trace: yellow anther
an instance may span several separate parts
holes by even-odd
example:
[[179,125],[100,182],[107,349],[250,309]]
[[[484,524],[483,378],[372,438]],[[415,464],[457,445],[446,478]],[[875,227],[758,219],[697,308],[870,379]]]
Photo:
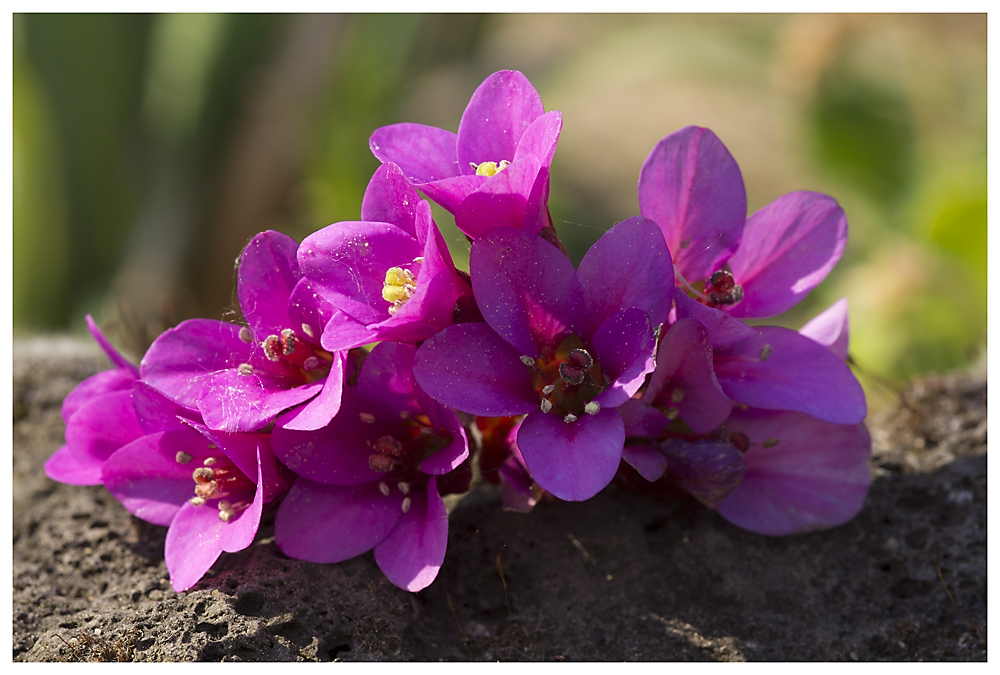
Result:
[[476,175],[490,177],[506,168],[511,163],[507,160],[502,160],[498,163],[492,162],[484,162],[477,165],[473,163],[472,165],[475,169]]
[[416,287],[416,278],[413,273],[408,270],[398,267],[394,267],[387,269],[382,295],[387,302],[393,303],[389,313],[393,314],[414,294]]

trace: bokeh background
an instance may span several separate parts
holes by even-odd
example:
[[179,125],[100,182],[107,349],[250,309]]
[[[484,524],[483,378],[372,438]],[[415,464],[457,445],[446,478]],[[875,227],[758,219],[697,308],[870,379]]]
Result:
[[[832,194],[848,212],[851,241],[837,270],[797,308],[774,322],[796,328],[842,295],[850,298],[851,351],[874,406],[913,373],[965,366],[986,356],[986,15],[179,15],[38,15],[14,16],[14,327],[17,335],[56,331],[85,334],[83,315],[91,312],[118,346],[137,359],[156,335],[185,318],[234,316],[235,260],[254,233],[273,228],[299,239],[332,222],[358,219],[364,187],[378,165],[367,144],[376,127],[408,120],[455,130],[473,89],[490,73],[507,67],[523,71],[539,90],[547,110],[562,110],[565,123],[552,169],[550,212],[574,262],[612,224],[638,213],[636,183],[640,166],[658,139],[690,123],[711,128],[731,150],[743,171],[751,212],[790,190],[808,189]],[[445,212],[434,210],[459,265],[467,265],[468,245]]]

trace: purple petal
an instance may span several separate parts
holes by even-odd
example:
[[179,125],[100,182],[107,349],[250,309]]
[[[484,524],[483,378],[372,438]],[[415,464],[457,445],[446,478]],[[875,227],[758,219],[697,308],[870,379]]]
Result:
[[495,73],[487,78],[475,91],[462,117],[458,132],[457,151],[460,173],[467,174],[474,172],[469,163],[510,161],[514,159],[518,143],[532,122],[544,114],[544,107],[538,92],[521,72],[507,70]]
[[410,185],[399,166],[391,162],[380,165],[368,183],[361,207],[361,220],[367,222],[380,222],[394,225],[416,238],[415,222],[417,207],[421,200],[415,189]]
[[668,467],[668,461],[664,454],[654,447],[642,444],[626,444],[623,449],[622,459],[631,466],[647,481],[654,482],[662,476]]
[[228,432],[246,432],[258,430],[266,425],[279,413],[314,397],[323,389],[323,381],[290,388],[286,382],[268,375],[255,372],[245,375],[233,369],[216,372],[204,377],[204,392],[197,404],[207,427]]
[[353,485],[382,480],[386,475],[372,469],[369,464],[369,457],[372,453],[372,443],[380,437],[399,434],[398,415],[390,421],[378,417],[370,422],[373,411],[365,408],[356,387],[346,387],[340,413],[321,429],[306,432],[290,430],[284,427],[281,419],[272,431],[272,446],[275,454],[282,463],[297,474],[315,482],[337,485]]
[[771,326],[758,327],[759,335],[715,351],[715,370],[720,384],[727,395],[745,405],[772,410],[796,410],[835,424],[855,424],[864,419],[867,411],[864,392],[848,366],[825,347],[788,329]]
[[560,111],[551,111],[533,121],[519,141],[513,158],[515,162],[523,157],[534,156],[539,160],[543,168],[547,168],[551,164],[561,130],[562,118]]
[[290,326],[295,332],[297,338],[314,345],[321,345],[321,337],[324,327],[336,312],[332,305],[318,294],[308,279],[302,277],[293,289],[288,302],[288,313],[290,321]]
[[566,501],[582,501],[593,496],[610,483],[619,466],[625,437],[624,424],[620,415],[614,409],[603,409],[594,415],[582,415],[574,422],[566,423],[561,416],[550,413],[533,413],[528,415],[521,424],[517,437],[517,445],[531,474],[541,488]]
[[666,321],[672,300],[670,291],[674,282],[673,271],[670,254],[655,223],[641,217],[632,217],[616,225],[602,236],[582,259],[574,285],[573,323],[577,332],[587,341],[604,321],[622,309],[636,308],[647,312],[654,327]]
[[666,454],[669,465],[669,475],[672,480],[709,508],[717,508],[726,497],[742,480],[746,471],[746,466],[740,452],[733,444],[726,441],[702,441],[688,442],[673,438],[660,443],[661,450]]
[[261,438],[265,438],[267,434],[253,433],[229,433],[211,429],[195,422],[188,422],[187,426],[198,433],[229,458],[245,476],[252,479],[257,473],[257,456]]
[[654,147],[641,169],[638,187],[640,214],[657,222],[661,229],[676,266],[684,277],[691,283],[709,277],[739,244],[747,212],[746,193],[738,165],[720,140],[708,129],[690,126],[666,136]]
[[535,178],[524,209],[524,216],[520,227],[526,233],[536,235],[540,234],[544,228],[551,225],[548,209],[549,183],[549,170],[543,166]]
[[[144,436],[116,451],[105,463],[102,471],[103,483],[112,495],[132,514],[156,525],[169,526],[182,505],[194,496],[193,469],[198,467],[209,452],[208,442],[191,428],[184,428]],[[192,456],[191,462],[180,464],[176,458],[182,452]]]
[[130,390],[137,377],[138,373],[126,368],[115,368],[115,369],[103,371],[85,379],[72,390],[64,399],[61,410],[61,415],[64,423],[68,423],[71,418],[83,405],[96,398],[112,392]]
[[435,404],[437,408],[436,414],[432,418],[437,417],[442,418],[444,429],[452,439],[448,446],[430,455],[418,465],[419,470],[424,473],[434,475],[443,475],[458,468],[469,456],[469,446],[467,437],[464,427],[456,414],[449,408]]
[[144,382],[140,381],[135,381],[131,389],[131,400],[136,412],[137,418],[145,433],[153,433],[175,429],[187,428],[185,424],[178,417],[200,419],[200,415],[196,409],[185,408]]
[[186,502],[178,511],[167,533],[164,552],[172,587],[178,592],[184,591],[195,585],[212,566],[221,554],[222,550],[218,542],[220,531],[228,525],[218,518],[218,511],[206,505],[196,506]]
[[403,515],[401,507],[403,495],[393,490],[387,498],[380,491],[377,482],[348,486],[324,485],[300,478],[295,483],[279,507],[275,520],[275,540],[282,552],[291,557],[316,563],[331,563],[344,561],[370,550],[385,540],[397,525]]
[[448,521],[445,505],[438,492],[435,477],[430,477],[425,491],[417,491],[411,494],[409,508],[390,535],[374,548],[375,558],[380,569],[393,584],[405,590],[415,592],[427,587],[434,581],[444,560],[447,547]]
[[322,229],[305,238],[299,248],[298,258],[303,274],[309,279],[317,293],[340,310],[362,323],[376,323],[389,318],[388,310],[391,305],[381,297],[387,271],[395,266],[408,267],[421,255],[421,248],[414,237],[397,227],[386,223],[352,222],[340,222]]
[[423,343],[416,353],[413,370],[414,377],[424,391],[436,400],[457,410],[483,416],[503,416],[523,414],[537,409],[541,399],[532,387],[530,373],[520,360],[521,352],[506,342],[485,323],[451,325]]
[[392,162],[399,166],[408,179],[415,184],[420,184],[460,175],[456,151],[458,137],[455,133],[426,125],[410,123],[402,123],[379,128],[372,134],[369,144],[372,152],[381,162]]
[[537,499],[532,488],[533,480],[521,463],[513,455],[505,460],[499,470],[499,476],[502,501],[504,510],[525,513],[530,512],[537,503]]
[[677,319],[690,318],[705,326],[708,331],[713,350],[756,335],[756,331],[738,319],[733,318],[724,312],[704,305],[686,295],[679,287],[675,287],[674,292]]
[[220,548],[228,553],[243,550],[252,544],[260,525],[265,493],[263,486],[264,482],[261,456],[258,452],[256,473],[247,475],[255,477],[256,489],[251,493],[246,493],[240,497],[231,497],[230,499],[239,499],[244,500],[252,495],[253,499],[251,504],[238,512],[235,516],[225,523],[225,527],[220,530],[218,539]]
[[[520,229],[524,226],[528,201],[540,175],[541,165],[537,157],[528,156],[511,164],[491,177],[476,190],[465,198],[455,215],[455,225],[465,234],[474,239],[479,238],[492,227],[506,227]],[[538,219],[536,215],[531,219],[533,224]]]
[[795,305],[823,280],[841,257],[847,242],[847,221],[844,212],[833,198],[819,193],[801,191],[784,195],[751,216],[747,221],[739,247],[728,261],[736,283],[743,285],[744,299],[729,310],[734,317],[767,317],[777,315]]
[[745,477],[718,509],[720,514],[738,526],[760,534],[785,535],[832,527],[848,521],[860,511],[870,483],[868,460],[871,450],[871,439],[864,425],[835,425],[819,421],[800,413],[752,411],[735,411],[726,429],[747,433],[752,445],[744,455],[747,468]]
[[136,377],[139,375],[139,369],[118,352],[110,343],[103,334],[89,313],[85,318],[89,330],[92,336],[109,358],[114,365],[131,373]]
[[658,351],[656,367],[643,399],[662,408],[676,407],[678,415],[696,433],[707,433],[722,424],[729,415],[732,407],[730,400],[724,393],[714,371],[712,351],[705,326],[691,319],[680,319],[664,334]]
[[321,381],[323,387],[316,396],[303,405],[291,409],[290,413],[283,418],[282,425],[286,428],[306,431],[318,429],[326,425],[338,412],[340,408],[344,386],[345,352],[339,351],[333,353],[333,361],[328,376]]
[[474,296],[487,323],[522,354],[537,358],[548,347],[556,347],[560,337],[568,331],[567,304],[575,273],[571,263],[556,247],[539,237],[509,228],[495,228],[474,242],[470,255],[470,266]]
[[53,480],[75,485],[96,485],[101,483],[101,468],[105,461],[118,449],[144,435],[132,404],[130,391],[114,391],[95,399],[80,407],[67,426],[65,436],[67,445],[47,460],[44,468],[47,476]]
[[800,329],[799,333],[830,349],[836,355],[843,360],[847,361],[849,336],[848,311],[848,302],[846,296],[835,302],[831,306],[815,317]]
[[238,274],[238,291],[240,306],[251,331],[259,341],[271,335],[279,335],[283,329],[292,327],[288,314],[288,303],[293,289],[301,277],[296,259],[297,243],[294,239],[276,231],[266,231],[255,236],[243,251]]
[[670,424],[670,420],[644,400],[636,399],[630,399],[616,409],[623,419],[627,437],[638,436],[657,438]]
[[453,214],[457,213],[465,199],[489,180],[487,176],[473,175],[462,175],[454,177],[418,185],[425,195]]
[[358,379],[357,389],[360,399],[368,412],[394,419],[402,410],[414,415],[423,414],[415,397],[416,385],[412,372],[416,349],[413,345],[401,343],[383,342],[372,349],[362,366]]
[[639,309],[627,309],[618,312],[603,323],[594,335],[593,345],[603,373],[611,381],[607,388],[595,397],[594,401],[607,408],[614,408],[628,401],[639,389],[645,381],[645,376],[655,369],[654,352],[656,340],[646,312]]
[[[341,311],[336,311],[325,325],[322,331],[321,343],[323,348],[334,353],[371,343],[377,341],[377,336],[369,329],[368,325],[357,320]],[[380,324],[371,324],[375,327]]]

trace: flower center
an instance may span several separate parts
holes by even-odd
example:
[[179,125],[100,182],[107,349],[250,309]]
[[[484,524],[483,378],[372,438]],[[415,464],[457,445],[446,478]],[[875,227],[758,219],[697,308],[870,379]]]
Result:
[[[279,335],[270,335],[263,342],[263,347],[266,357],[271,361],[275,362],[283,360],[299,368],[306,382],[313,382],[328,374],[333,358],[331,354],[297,337],[295,331],[290,328],[284,328]],[[241,364],[238,369],[241,374],[249,375],[254,371],[249,364]],[[303,329],[307,334],[312,331],[305,331],[308,325],[303,323]]]
[[395,315],[398,310],[412,297],[416,290],[416,277],[410,270],[399,267],[391,267],[386,273],[382,294],[383,298],[392,304],[388,310],[391,315]]
[[[241,471],[225,455],[221,454],[205,458],[202,465],[193,470],[192,475],[195,496],[188,501],[195,506],[203,506],[210,502],[219,510],[219,519],[227,523],[239,512],[251,505],[257,485]],[[193,456],[179,451],[176,458],[178,463],[185,464],[191,462]]]
[[707,281],[688,282],[675,266],[675,279],[679,286],[691,297],[695,299],[700,303],[713,308],[717,308],[724,305],[733,305],[743,301],[744,293],[742,285],[736,283],[733,275],[727,265],[712,274]]
[[470,162],[471,167],[475,170],[476,174],[480,176],[491,177],[503,170],[512,163],[507,160],[502,160],[498,163],[492,162],[483,162],[477,165],[476,163]]
[[532,372],[532,385],[540,396],[540,408],[542,412],[558,414],[568,423],[574,422],[583,414],[596,415],[600,410],[600,405],[592,399],[608,386],[599,365],[588,351],[584,349],[579,336],[571,335],[560,344],[551,358],[542,357],[535,359],[525,355],[520,358]]

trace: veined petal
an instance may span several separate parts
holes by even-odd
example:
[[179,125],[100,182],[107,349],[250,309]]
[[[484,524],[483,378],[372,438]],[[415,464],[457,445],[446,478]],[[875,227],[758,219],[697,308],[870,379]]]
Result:
[[284,417],[282,424],[286,428],[306,431],[318,429],[328,424],[339,411],[344,387],[345,357],[346,351],[333,352],[333,360],[328,376],[321,380],[322,388],[316,396],[302,405],[291,409],[289,414]]
[[603,235],[585,255],[576,274],[573,291],[573,322],[576,332],[587,341],[602,323],[620,310],[635,308],[645,311],[654,327],[666,321],[671,305],[671,291],[674,279],[670,253],[655,223],[642,217],[636,216],[620,222]]
[[423,343],[417,351],[413,368],[414,377],[421,388],[434,399],[457,410],[483,416],[503,416],[523,414],[538,409],[539,397],[532,387],[529,372],[519,359],[522,353],[499,336],[486,323],[469,323],[449,326]]
[[724,393],[714,372],[712,351],[706,328],[692,319],[680,319],[663,335],[657,355],[656,366],[643,400],[662,407],[676,407],[678,416],[696,433],[707,433],[722,424],[729,415],[733,405]]
[[657,410],[649,405],[648,401],[641,399],[630,399],[616,409],[624,420],[626,437],[637,436],[656,438],[670,425],[670,420]]
[[[218,539],[220,548],[227,552],[234,552],[242,550],[251,545],[259,528],[263,508],[265,492],[264,488],[263,465],[268,460],[263,458],[258,449],[256,473],[245,474],[255,480],[256,488],[252,493],[248,492],[241,496],[244,500],[252,496],[252,501],[249,506],[241,510],[220,529]],[[268,458],[273,463],[273,454]]]
[[396,418],[401,410],[413,415],[423,414],[416,400],[416,384],[413,378],[412,369],[417,348],[410,344],[394,342],[382,342],[370,352],[363,365],[359,375],[357,389],[361,403],[367,412],[388,418]]
[[537,358],[547,346],[556,346],[559,336],[569,331],[567,312],[569,296],[575,273],[571,263],[556,247],[539,237],[509,228],[499,227],[491,230],[474,242],[470,255],[470,267],[474,294],[485,321],[522,354]]
[[123,390],[108,393],[85,404],[74,414],[67,426],[65,434],[67,449],[57,451],[45,464],[45,474],[54,480],[75,485],[100,485],[102,465],[116,450],[145,434],[138,420],[131,399],[131,391]]
[[417,239],[415,224],[417,207],[421,200],[416,191],[408,181],[400,167],[390,161],[378,167],[370,180],[363,198],[361,210],[361,220],[367,222],[380,222],[393,224]]
[[620,415],[613,409],[604,408],[594,415],[582,415],[575,421],[567,423],[557,414],[536,412],[529,414],[521,424],[517,436],[517,445],[531,474],[540,487],[558,497],[568,501],[582,501],[595,495],[610,483],[620,464],[625,437],[624,424]]
[[374,548],[388,537],[403,516],[401,507],[403,496],[398,490],[385,497],[380,491],[377,482],[348,486],[326,485],[299,478],[280,505],[275,520],[275,540],[282,552],[290,557],[317,563],[332,563],[347,560]]
[[374,548],[375,558],[380,569],[393,584],[405,590],[415,592],[427,587],[433,582],[444,560],[447,547],[448,521],[445,505],[438,492],[435,477],[430,477],[425,491],[419,491],[412,494],[409,508],[390,535]]
[[728,261],[736,282],[743,286],[744,298],[728,310],[736,317],[768,317],[777,315],[795,305],[823,280],[841,257],[847,242],[847,219],[842,209],[833,198],[819,193],[800,191],[784,195],[751,216],[747,221],[739,247]]
[[654,482],[662,477],[668,466],[668,461],[666,457],[658,448],[640,443],[626,444],[623,449],[622,459],[631,466],[647,481]]
[[85,318],[90,333],[95,340],[116,367],[124,369],[133,374],[134,378],[139,376],[139,368],[126,359],[106,338],[89,313]]
[[213,373],[204,378],[204,391],[198,402],[198,407],[207,426],[214,429],[230,432],[246,432],[258,430],[266,425],[279,413],[316,396],[324,386],[322,381],[289,388],[285,382],[265,374],[252,373],[245,376],[234,368]]
[[456,149],[458,137],[455,133],[426,125],[410,123],[400,123],[379,128],[370,137],[370,149],[381,162],[394,162],[412,183],[421,184],[461,175],[457,159]]
[[337,310],[314,289],[310,281],[303,276],[293,289],[288,302],[289,327],[295,331],[296,338],[313,345],[321,344],[322,334],[325,327]]
[[470,163],[513,161],[519,141],[532,122],[544,114],[544,107],[539,94],[523,74],[516,71],[507,70],[497,72],[488,77],[475,91],[462,117],[458,132],[457,153],[461,174],[473,173]]
[[195,409],[190,409],[180,405],[143,381],[139,380],[134,382],[131,388],[131,399],[138,420],[145,433],[153,433],[175,429],[185,428],[185,424],[178,418],[200,419],[200,413]]
[[293,289],[301,276],[296,259],[297,241],[277,231],[266,231],[255,236],[243,251],[238,274],[238,292],[241,309],[251,331],[259,341],[273,334],[279,334],[283,329],[291,327],[288,311],[288,303]]
[[848,302],[846,296],[836,301],[828,308],[816,316],[800,329],[799,333],[827,347],[836,355],[843,360],[847,361],[849,336],[848,311]]
[[746,192],[738,165],[721,141],[708,129],[690,126],[669,135],[657,143],[646,160],[640,172],[638,192],[641,215],[656,221],[661,229],[675,264],[686,279],[691,283],[709,277],[739,244],[747,212]]
[[474,175],[463,175],[427,183],[423,183],[418,186],[428,198],[434,201],[451,213],[456,214],[465,199],[481,187],[489,179],[487,176]]
[[759,335],[715,351],[715,371],[724,392],[737,401],[749,406],[771,410],[796,410],[835,424],[855,424],[863,420],[867,412],[864,392],[848,366],[829,350],[810,339],[788,329],[772,326],[760,326]]
[[726,497],[742,480],[746,471],[746,466],[738,449],[728,441],[703,441],[687,442],[672,437],[661,443],[660,447],[666,456],[669,463],[669,475],[672,480],[709,508],[717,508]]
[[[377,336],[369,329],[369,325],[361,322],[343,312],[338,310],[330,318],[323,328],[321,339],[321,346],[328,351],[335,353],[343,350],[347,350],[377,341]],[[370,324],[376,327],[380,324]]]
[[848,521],[860,511],[870,483],[868,461],[871,451],[871,439],[863,424],[837,425],[817,420],[799,412],[736,411],[727,423],[727,430],[746,433],[752,445],[744,455],[747,470],[743,480],[729,495],[718,510],[727,520],[747,530],[768,535],[785,535],[833,527]]
[[71,418],[83,405],[96,398],[112,392],[130,390],[138,377],[138,373],[125,368],[117,368],[100,372],[84,380],[73,389],[64,399],[61,410],[61,415],[64,423],[68,423]]

